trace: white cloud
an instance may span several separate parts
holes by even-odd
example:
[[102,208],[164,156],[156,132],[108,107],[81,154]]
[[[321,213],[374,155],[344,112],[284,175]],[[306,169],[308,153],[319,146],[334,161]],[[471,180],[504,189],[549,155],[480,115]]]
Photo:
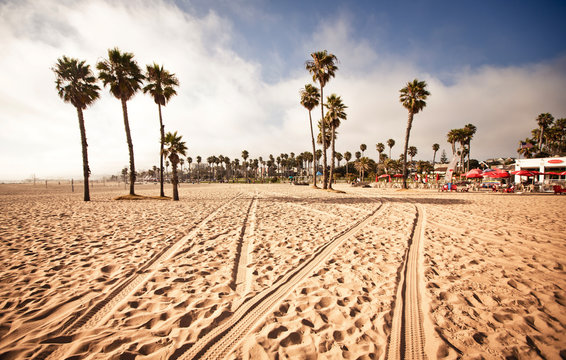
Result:
[[[86,60],[93,67],[113,46],[134,53],[140,67],[155,61],[178,75],[181,84],[178,93],[164,109],[166,130],[177,130],[188,142],[190,157],[224,154],[234,160],[246,148],[253,157],[292,151],[298,153],[311,148],[307,111],[299,105],[299,89],[312,79],[304,69],[299,68],[287,78],[274,83],[262,79],[261,59],[246,61],[237,53],[239,36],[232,22],[211,11],[201,18],[182,12],[174,4],[159,2],[122,2],[92,1],[60,2],[53,0],[40,2],[8,2],[0,5],[0,35],[3,45],[0,64],[5,71],[0,92],[0,179],[21,179],[35,174],[40,177],[79,177],[81,172],[80,140],[75,110],[56,96],[53,73],[49,70],[60,56],[67,55]],[[448,86],[435,75],[419,72],[418,59],[406,59],[380,53],[362,40],[352,38],[348,18],[335,20],[332,26],[321,26],[316,34],[305,34],[305,40],[298,39],[297,47],[305,49],[305,61],[310,51],[327,48],[340,58],[339,71],[325,90],[325,94],[338,93],[349,107],[348,118],[341,127],[337,147],[339,151],[356,151],[362,141],[368,145],[368,154],[375,157],[375,143],[393,138],[398,142],[393,152],[396,157],[402,149],[407,115],[398,101],[398,90],[408,81],[416,77],[428,81],[432,95],[425,110],[416,116],[410,142],[420,150],[416,158],[429,159],[432,155],[431,144],[436,142],[448,151],[445,136],[449,129],[472,123],[479,128],[472,145],[472,156],[480,158],[514,155],[518,140],[527,136],[535,125],[534,119],[540,112],[550,112],[561,118],[566,112],[563,96],[566,82],[565,58],[542,64],[505,68],[486,67],[475,70],[462,70]],[[85,112],[91,169],[95,177],[115,173],[129,162],[120,104],[103,89],[101,99]],[[147,169],[158,162],[158,123],[156,106],[149,96],[139,93],[128,105],[137,169]],[[295,49],[281,49],[280,59],[285,59],[284,53]],[[314,109],[315,121],[320,110]]]

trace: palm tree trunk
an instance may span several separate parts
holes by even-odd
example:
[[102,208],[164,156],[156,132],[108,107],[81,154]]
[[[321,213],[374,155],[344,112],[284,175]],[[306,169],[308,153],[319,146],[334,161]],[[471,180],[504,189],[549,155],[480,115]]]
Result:
[[412,127],[413,115],[412,111],[409,111],[408,118],[408,120],[406,132],[404,149],[403,166],[402,170],[403,172],[403,188],[407,190],[407,178],[406,174],[407,166],[407,156],[409,140],[410,135],[410,131]]
[[130,129],[129,125],[126,101],[123,97],[121,100],[123,112],[124,122],[126,134],[129,153],[130,171],[130,195],[135,195],[134,189],[134,185],[136,178],[134,158],[133,145],[131,137]]
[[467,173],[470,169],[470,152],[471,154],[470,147],[470,141],[468,140],[468,151],[467,158],[466,171]]
[[78,106],[77,109],[80,131],[82,148],[83,166],[84,190],[84,201],[90,201],[89,184],[89,174],[90,172],[88,164],[87,146],[85,126],[84,125],[84,119],[82,109]]
[[321,124],[323,152],[323,189],[327,189],[328,185],[327,159],[327,155],[325,129],[324,115],[323,92],[323,86],[321,86]]
[[[310,125],[311,137],[313,152],[313,168],[316,169],[316,152],[314,135],[312,121],[311,111],[309,109],[309,117]],[[313,187],[317,187],[316,170],[313,170]]]
[[164,127],[162,119],[161,105],[159,103],[158,106],[159,115],[160,127],[160,133],[161,137],[160,144],[160,196],[163,197],[165,196],[164,191],[164,182],[163,165],[164,159],[163,161],[164,139]]
[[335,128],[334,124],[332,124],[331,129],[331,136],[332,134],[331,143],[331,159],[330,170],[329,183],[328,188],[332,190],[332,184],[334,176],[335,164]]
[[542,152],[543,142],[544,127],[542,125],[540,128],[539,146],[539,152]]
[[173,195],[173,199],[174,201],[178,201],[179,200],[178,189],[178,180],[177,167],[177,163],[172,163],[172,171]]

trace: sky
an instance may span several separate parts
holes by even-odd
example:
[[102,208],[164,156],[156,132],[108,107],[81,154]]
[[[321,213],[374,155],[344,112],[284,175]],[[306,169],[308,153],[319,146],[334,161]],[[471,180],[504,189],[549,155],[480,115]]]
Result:
[[[168,0],[140,1],[112,0],[0,0],[0,82],[0,182],[38,178],[81,179],[82,170],[81,144],[76,110],[57,96],[53,66],[62,55],[85,60],[96,74],[96,63],[107,58],[107,50],[115,47],[132,54],[142,69],[156,61],[179,78],[178,94],[162,109],[166,131],[177,131],[187,143],[189,157],[217,155],[238,159],[245,148],[252,158],[311,150],[308,111],[300,105],[300,90],[313,79],[304,66],[313,51],[326,50],[336,55],[338,71],[324,88],[325,95],[338,94],[347,106],[347,117],[338,130],[336,150],[355,152],[363,142],[367,147],[365,155],[377,160],[376,143],[394,139],[392,158],[402,154],[408,113],[399,102],[399,90],[415,78],[426,81],[431,95],[424,110],[415,116],[409,144],[418,148],[417,160],[432,160],[434,142],[451,157],[450,145],[445,141],[448,131],[472,123],[478,128],[471,144],[471,157],[480,160],[497,157],[517,157],[518,141],[530,136],[539,113],[550,112],[556,118],[566,117],[566,22],[562,21],[566,10],[565,1],[465,1],[413,0],[403,2],[384,0],[370,1]],[[101,98],[84,111],[90,168],[94,179],[119,173],[128,163],[128,151],[120,102],[101,83]],[[139,93],[127,103],[137,171],[147,169],[159,163],[159,124],[157,107],[149,95]],[[313,122],[320,118],[320,108],[313,110]]]

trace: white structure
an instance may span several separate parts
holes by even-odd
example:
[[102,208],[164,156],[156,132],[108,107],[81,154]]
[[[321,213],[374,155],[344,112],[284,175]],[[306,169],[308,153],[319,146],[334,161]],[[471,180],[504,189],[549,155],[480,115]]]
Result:
[[[566,171],[566,157],[553,157],[551,158],[543,158],[521,159],[517,159],[515,165],[515,171],[521,170],[534,171],[538,171],[542,173],[547,172],[553,172],[560,173]],[[545,179],[549,180],[565,180],[566,176],[544,175],[538,175],[537,182],[543,183]],[[521,181],[520,176],[515,175],[515,182],[517,183]]]

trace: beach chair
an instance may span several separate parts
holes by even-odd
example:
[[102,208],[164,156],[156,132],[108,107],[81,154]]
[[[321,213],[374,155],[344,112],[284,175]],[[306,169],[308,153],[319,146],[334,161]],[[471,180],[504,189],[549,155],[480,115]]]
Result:
[[553,186],[554,194],[559,194],[566,193],[566,189],[563,188],[559,185],[555,185]]
[[514,185],[508,188],[502,189],[502,192],[505,193],[514,193],[515,187]]

